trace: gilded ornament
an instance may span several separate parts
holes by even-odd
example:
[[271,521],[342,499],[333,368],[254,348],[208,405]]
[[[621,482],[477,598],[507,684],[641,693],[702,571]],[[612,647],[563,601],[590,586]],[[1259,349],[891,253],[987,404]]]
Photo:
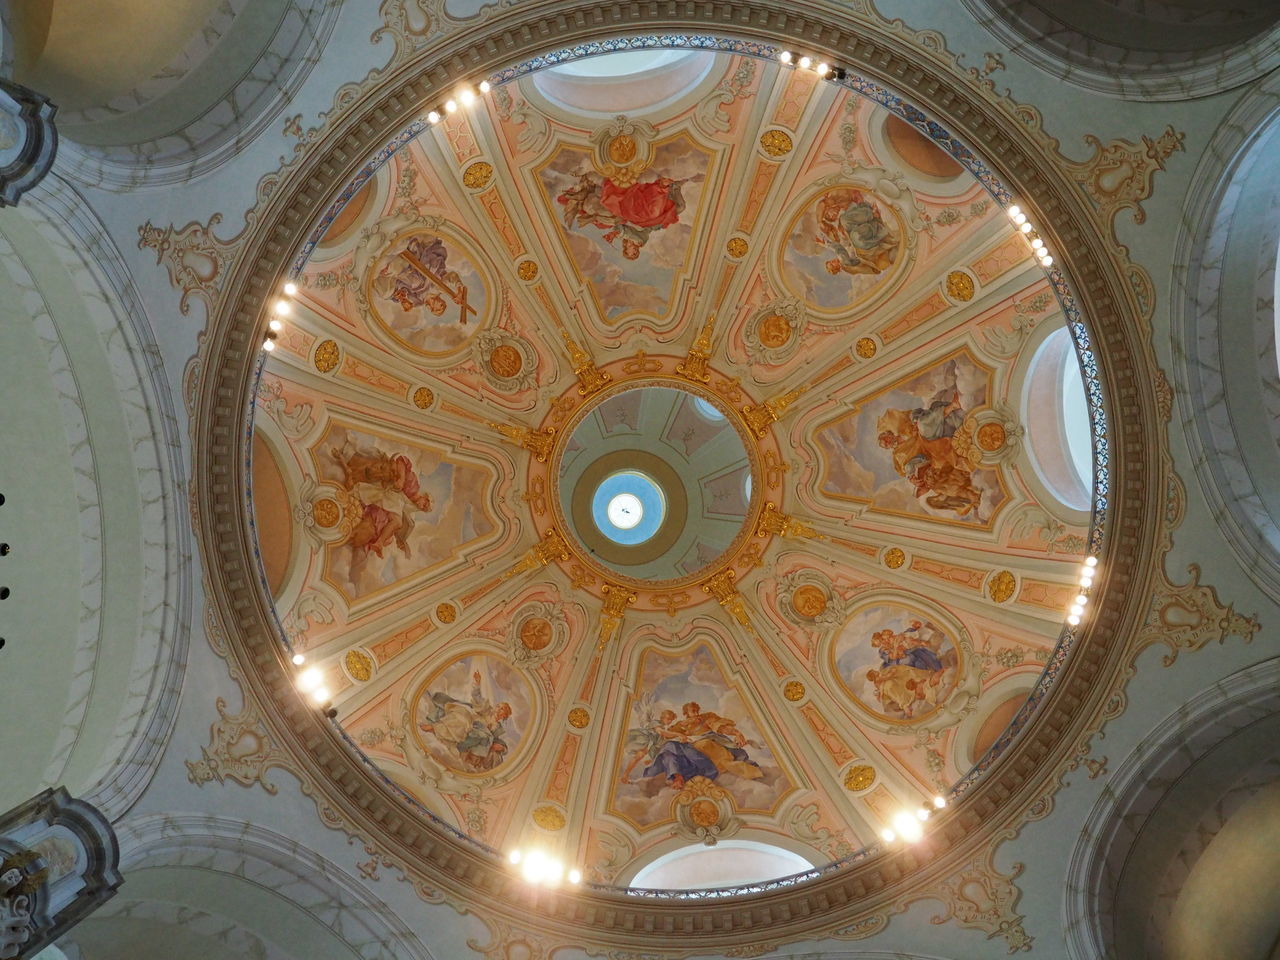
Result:
[[810,619],[814,618],[822,614],[827,608],[829,601],[826,591],[814,584],[803,584],[794,591],[791,598],[793,608],[798,615]]
[[451,603],[446,602],[438,605],[435,612],[437,620],[445,624],[453,623],[457,617],[457,608]]
[[702,798],[691,804],[689,808],[689,817],[693,824],[698,827],[708,828],[716,825],[720,819],[720,811],[716,804],[707,799]]
[[469,165],[464,172],[462,179],[464,185],[470,189],[480,189],[486,186],[491,180],[494,170],[492,165],[485,161],[478,161]]
[[321,342],[316,348],[313,358],[313,364],[320,373],[328,373],[335,369],[340,359],[340,350],[335,340],[328,339]]
[[369,680],[372,674],[373,662],[369,656],[357,650],[351,650],[346,653],[344,663],[347,672],[355,681],[362,682]]
[[585,708],[577,707],[571,709],[568,715],[568,721],[571,726],[577,729],[583,729],[590,723],[590,714]]
[[726,242],[726,252],[733,258],[738,259],[746,255],[749,249],[748,241],[740,237],[733,237]]
[[886,567],[893,569],[897,569],[903,566],[906,558],[903,550],[897,547],[893,547],[886,551],[883,556],[883,561]]
[[872,359],[876,354],[878,349],[875,341],[869,337],[862,337],[857,340],[855,344],[855,352],[858,357],[862,359]]
[[1013,573],[1008,570],[1002,570],[992,576],[988,582],[987,587],[988,594],[995,603],[1003,603],[1009,600],[1013,595],[1016,583]]
[[537,826],[549,831],[558,831],[564,828],[566,821],[564,814],[553,806],[542,806],[535,809],[532,813],[532,817]]
[[802,699],[805,695],[806,690],[805,686],[802,682],[793,680],[788,682],[783,689],[783,694],[786,699],[791,702],[796,702]]
[[499,344],[491,352],[488,358],[488,365],[491,371],[500,378],[507,379],[517,376],[522,369],[524,360],[519,350],[510,344]]
[[766,316],[760,321],[758,335],[761,345],[771,349],[777,349],[785,346],[792,336],[793,332],[791,324],[787,318],[780,314],[774,313]]
[[420,387],[415,390],[412,398],[414,405],[421,409],[426,409],[430,407],[434,400],[434,394],[428,387]]
[[1007,434],[1003,425],[997,422],[988,422],[980,426],[976,432],[976,442],[979,448],[987,452],[993,452],[1000,449],[1006,442]]
[[340,517],[341,512],[338,503],[332,499],[324,498],[314,502],[312,506],[312,513],[316,524],[323,528],[330,528],[336,525]]
[[962,302],[968,302],[973,298],[975,291],[973,279],[965,272],[957,270],[949,272],[946,278],[946,293],[951,299]]
[[760,144],[765,153],[772,157],[780,157],[790,152],[793,148],[793,142],[791,136],[782,130],[773,129],[763,133],[760,138]]
[[535,279],[539,273],[539,265],[533,260],[527,259],[520,262],[517,267],[517,276],[523,281],[529,282]]
[[847,789],[855,792],[865,790],[871,786],[876,781],[876,773],[872,765],[860,764],[851,767],[846,773],[844,779],[844,784]]
[[637,157],[637,145],[635,139],[629,135],[624,133],[613,137],[609,142],[606,151],[610,161],[620,166],[625,166],[631,163]]
[[518,632],[518,636],[521,643],[525,648],[531,651],[538,651],[547,647],[551,641],[553,633],[551,623],[543,617],[530,617],[521,623]]

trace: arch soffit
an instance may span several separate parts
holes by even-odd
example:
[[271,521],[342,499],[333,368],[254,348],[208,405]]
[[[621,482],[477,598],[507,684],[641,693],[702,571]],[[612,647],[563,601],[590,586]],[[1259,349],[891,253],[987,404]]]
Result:
[[[299,762],[350,824],[377,835],[387,848],[410,863],[432,862],[431,880],[467,900],[480,892],[473,878],[483,876],[486,900],[501,910],[494,892],[514,881],[482,852],[396,817],[373,816],[396,827],[376,826],[360,808],[391,804],[375,776],[341,746],[292,692],[287,668],[268,627],[271,617],[264,597],[229,589],[229,580],[243,577],[252,550],[239,517],[243,502],[237,462],[244,412],[219,398],[248,395],[264,295],[278,285],[299,238],[317,217],[314,197],[328,197],[359,168],[371,145],[388,141],[414,114],[417,106],[463,74],[479,74],[576,41],[655,29],[720,32],[730,22],[737,36],[766,43],[786,39],[824,53],[904,93],[985,153],[1044,227],[1057,249],[1073,251],[1069,268],[1086,315],[1101,319],[1092,332],[1116,430],[1111,461],[1111,534],[1128,548],[1104,559],[1115,588],[1103,590],[1095,621],[1128,636],[1141,621],[1162,504],[1144,502],[1141,490],[1163,471],[1163,433],[1153,396],[1139,386],[1156,381],[1140,309],[1102,230],[1091,224],[1082,197],[1055,166],[1056,142],[1039,133],[1036,111],[993,100],[989,87],[961,72],[939,36],[880,21],[864,7],[834,17],[827,8],[791,7],[786,13],[723,1],[683,10],[589,6],[555,0],[506,11],[490,31],[471,30],[461,43],[429,50],[372,90],[281,178],[268,177],[234,274],[228,277],[205,344],[206,369],[198,391],[195,448],[203,544],[221,617],[239,628],[234,651],[242,673],[297,750]],[[872,911],[902,892],[901,872],[938,874],[991,831],[1003,797],[1014,794],[1005,811],[1026,808],[1044,788],[1045,757],[1064,756],[1073,733],[1099,706],[1109,686],[1096,681],[1116,669],[1121,653],[1090,642],[1086,631],[1042,710],[1060,713],[1063,723],[1035,725],[973,789],[943,835],[947,849],[928,865],[917,864],[910,854],[874,857],[792,891],[767,895],[802,900],[829,890]],[[550,898],[543,920],[580,942],[593,922],[616,946],[621,931],[666,923],[674,913],[715,914],[723,940],[751,922],[761,898],[739,898],[723,903],[669,904],[594,894]],[[799,936],[813,927],[796,908],[792,924],[774,924],[778,937]],[[608,901],[609,919],[589,905]],[[342,788],[330,781],[336,769],[343,769]],[[299,746],[303,740],[318,744],[309,754]]]
[[[1280,76],[1272,76],[1243,97],[1218,128],[1188,186],[1183,223],[1176,240],[1170,295],[1174,331],[1183,348],[1175,351],[1173,370],[1177,396],[1186,404],[1181,418],[1199,481],[1231,549],[1253,581],[1273,599],[1280,603],[1280,502],[1268,500],[1268,485],[1254,480],[1280,471],[1280,427],[1268,420],[1280,382],[1274,338],[1274,276],[1280,232],[1280,193],[1267,147],[1280,144]],[[1229,252],[1241,269],[1228,272],[1221,268]],[[1243,367],[1226,377],[1227,358]],[[1253,439],[1240,434],[1249,427]]]

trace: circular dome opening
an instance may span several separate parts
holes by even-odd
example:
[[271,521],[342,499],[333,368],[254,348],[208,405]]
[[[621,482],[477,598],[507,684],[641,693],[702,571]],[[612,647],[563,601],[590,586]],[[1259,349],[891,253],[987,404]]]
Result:
[[624,471],[610,475],[597,487],[592,504],[593,519],[598,530],[615,543],[627,545],[640,544],[650,539],[662,526],[665,516],[665,497],[660,486],[648,475],[635,471]]
[[1024,404],[1031,459],[1037,475],[1054,496],[1070,509],[1085,510],[1089,508],[1093,463],[1089,409],[1079,364],[1068,329],[1063,326],[1050,334],[1040,346],[1030,364],[1024,394]]

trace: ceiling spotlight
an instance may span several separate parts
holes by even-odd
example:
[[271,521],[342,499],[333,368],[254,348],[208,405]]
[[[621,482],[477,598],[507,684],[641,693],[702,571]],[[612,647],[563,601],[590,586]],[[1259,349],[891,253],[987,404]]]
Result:
[[1022,222],[1019,228],[1022,233],[1026,234],[1031,232],[1033,228],[1030,222]]
[[1007,212],[1008,216],[1015,219],[1022,215],[1021,208],[1017,205],[1013,205],[1008,208]]
[[1083,593],[1075,596],[1075,604],[1084,607],[1088,602],[1088,597]]
[[298,688],[304,692],[309,692],[321,686],[323,681],[323,674],[317,667],[311,667],[299,674],[297,681]]
[[893,843],[896,838],[896,833],[892,830],[887,828],[881,831],[881,837],[885,843]]
[[901,811],[894,816],[892,823],[898,834],[906,841],[912,843],[919,841],[923,836],[923,827],[914,814],[908,811]]
[[1080,578],[1079,585],[1083,588],[1087,589],[1092,586],[1093,580],[1091,576],[1084,575]]
[[1053,265],[1054,261],[1052,256],[1046,256],[1041,258],[1040,262],[1043,267],[1049,267]]
[[1011,208],[1019,211],[1015,213],[1011,211],[1010,215],[1014,222],[1020,225],[1026,223],[1029,218],[1017,208]]
[[830,69],[829,65],[824,62],[820,62],[815,69],[819,76],[825,76],[829,73]]
[[1033,248],[1038,251],[1042,250],[1045,245],[1042,239],[1036,237],[1031,240],[1031,244]]
[[514,865],[518,865],[522,858],[522,854],[519,849],[515,849],[510,852],[508,858],[509,862]]
[[302,653],[297,653],[292,656],[291,660],[294,665],[299,666],[304,665],[306,658]]
[[1077,617],[1081,616],[1084,612],[1084,606],[1077,604],[1070,606],[1069,610],[1070,614]]
[[1090,556],[1085,558],[1084,564],[1088,567],[1092,568],[1098,566],[1098,559],[1094,556]]
[[310,695],[314,702],[318,704],[323,704],[330,700],[331,694],[327,687],[321,686],[311,692]]
[[271,331],[278,333],[283,329],[283,323],[278,319],[274,318],[269,321],[268,326]]
[[486,80],[480,82],[479,87],[480,93],[485,94],[489,93],[491,89],[491,84]]
[[916,811],[916,816],[922,823],[929,819],[931,811],[923,807]]
[[936,809],[943,809],[947,805],[947,801],[945,797],[941,795],[935,795],[932,800],[933,804]]
[[475,94],[470,88],[463,88],[459,94],[459,98],[464,106],[470,106],[475,100]]
[[298,288],[296,284],[292,282],[287,282],[283,288],[284,293],[289,296],[294,296],[298,293]]
[[1079,625],[1081,621],[1080,617],[1076,615],[1072,615],[1067,618],[1068,623],[1073,626]]
[[785,64],[790,64],[793,59],[793,54],[789,51],[784,50],[779,55],[780,61]]
[[287,300],[281,299],[275,302],[273,309],[276,314],[280,316],[288,316],[292,311],[292,306]]
[[452,114],[459,108],[455,100],[451,99],[446,101],[445,106],[446,113]]
[[427,115],[428,122],[434,125],[440,122],[441,116],[439,112],[435,110],[431,110]]
[[579,884],[582,879],[581,871],[577,869],[573,869],[568,872],[568,879],[571,884]]
[[262,349],[267,352],[272,352],[275,348],[275,344],[273,340],[267,339],[262,343]]
[[799,67],[802,69],[807,69],[811,66],[812,62],[811,58],[807,56],[802,56],[798,62]]

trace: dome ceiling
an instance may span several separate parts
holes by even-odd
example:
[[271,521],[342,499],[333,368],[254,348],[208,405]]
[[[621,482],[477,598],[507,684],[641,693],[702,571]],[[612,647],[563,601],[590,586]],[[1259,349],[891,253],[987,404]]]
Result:
[[[729,836],[775,844],[822,863],[871,842],[896,811],[951,787],[985,754],[1027,699],[1059,639],[1090,529],[1071,452],[1061,363],[1037,362],[1065,327],[1059,303],[1028,242],[981,184],[945,150],[884,106],[804,72],[725,52],[659,51],[652,57],[523,75],[373,161],[301,259],[295,308],[259,379],[250,468],[263,575],[289,643],[323,671],[345,731],[387,778],[439,819],[497,849],[536,842],[581,865],[592,880],[624,884],[645,864],[687,842]],[[653,530],[633,544],[608,510],[619,494],[633,495]]]

